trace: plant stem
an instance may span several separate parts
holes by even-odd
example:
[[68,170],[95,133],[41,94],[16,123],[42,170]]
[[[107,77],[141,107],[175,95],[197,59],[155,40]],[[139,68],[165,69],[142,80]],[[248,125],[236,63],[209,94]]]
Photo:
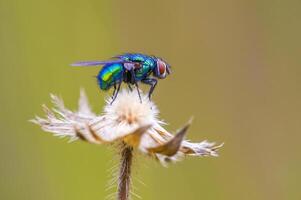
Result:
[[133,154],[133,149],[125,144],[123,144],[123,146],[121,150],[121,159],[119,175],[118,182],[118,200],[128,200],[130,195],[131,174],[131,169]]

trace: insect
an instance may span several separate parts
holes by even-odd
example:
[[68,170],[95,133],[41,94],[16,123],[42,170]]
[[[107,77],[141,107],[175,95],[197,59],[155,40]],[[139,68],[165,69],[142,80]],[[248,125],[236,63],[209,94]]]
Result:
[[103,66],[98,75],[97,78],[100,89],[106,91],[113,87],[114,88],[111,105],[116,98],[123,82],[127,84],[130,90],[132,90],[132,85],[136,86],[140,102],[142,102],[139,90],[138,83],[139,82],[150,85],[150,89],[148,95],[149,99],[151,99],[151,96],[157,84],[158,79],[163,79],[171,73],[170,65],[166,63],[163,59],[153,56],[137,53],[127,53],[115,57],[111,60],[99,61],[88,61],[78,62],[71,65],[74,66],[94,66],[103,65]]

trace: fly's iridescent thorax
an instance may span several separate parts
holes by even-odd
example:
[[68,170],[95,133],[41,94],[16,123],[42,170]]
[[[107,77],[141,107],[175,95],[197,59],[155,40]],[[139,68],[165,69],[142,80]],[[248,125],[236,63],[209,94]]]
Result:
[[137,80],[138,81],[139,81],[145,78],[151,74],[153,70],[156,66],[156,58],[154,58],[154,57],[142,54],[125,54],[121,56],[119,56],[123,59],[132,62],[137,62],[141,64],[141,66],[139,69],[135,70],[135,76]]

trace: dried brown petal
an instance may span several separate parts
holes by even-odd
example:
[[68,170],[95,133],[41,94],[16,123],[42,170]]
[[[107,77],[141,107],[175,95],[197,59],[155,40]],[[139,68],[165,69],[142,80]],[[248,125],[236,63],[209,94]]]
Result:
[[150,148],[147,150],[151,153],[155,153],[162,154],[167,156],[171,156],[175,155],[178,151],[180,147],[184,137],[190,125],[190,123],[189,123],[180,130],[178,132],[171,140],[166,143],[162,145],[157,146],[157,147]]
[[146,126],[142,126],[138,128],[131,133],[130,133],[127,135],[123,137],[123,141],[127,144],[133,147],[137,147],[140,143],[141,138],[144,133],[146,133],[146,132],[150,127],[151,129],[151,125],[144,125]]

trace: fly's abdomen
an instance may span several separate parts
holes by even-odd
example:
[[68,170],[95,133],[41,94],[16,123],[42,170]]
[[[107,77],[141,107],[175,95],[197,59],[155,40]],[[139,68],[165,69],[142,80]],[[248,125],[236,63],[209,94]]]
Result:
[[115,84],[116,84],[123,80],[122,79],[123,65],[120,63],[114,63],[116,64],[111,64],[105,65],[99,73],[97,77],[99,85],[102,90],[107,90],[112,86]]

